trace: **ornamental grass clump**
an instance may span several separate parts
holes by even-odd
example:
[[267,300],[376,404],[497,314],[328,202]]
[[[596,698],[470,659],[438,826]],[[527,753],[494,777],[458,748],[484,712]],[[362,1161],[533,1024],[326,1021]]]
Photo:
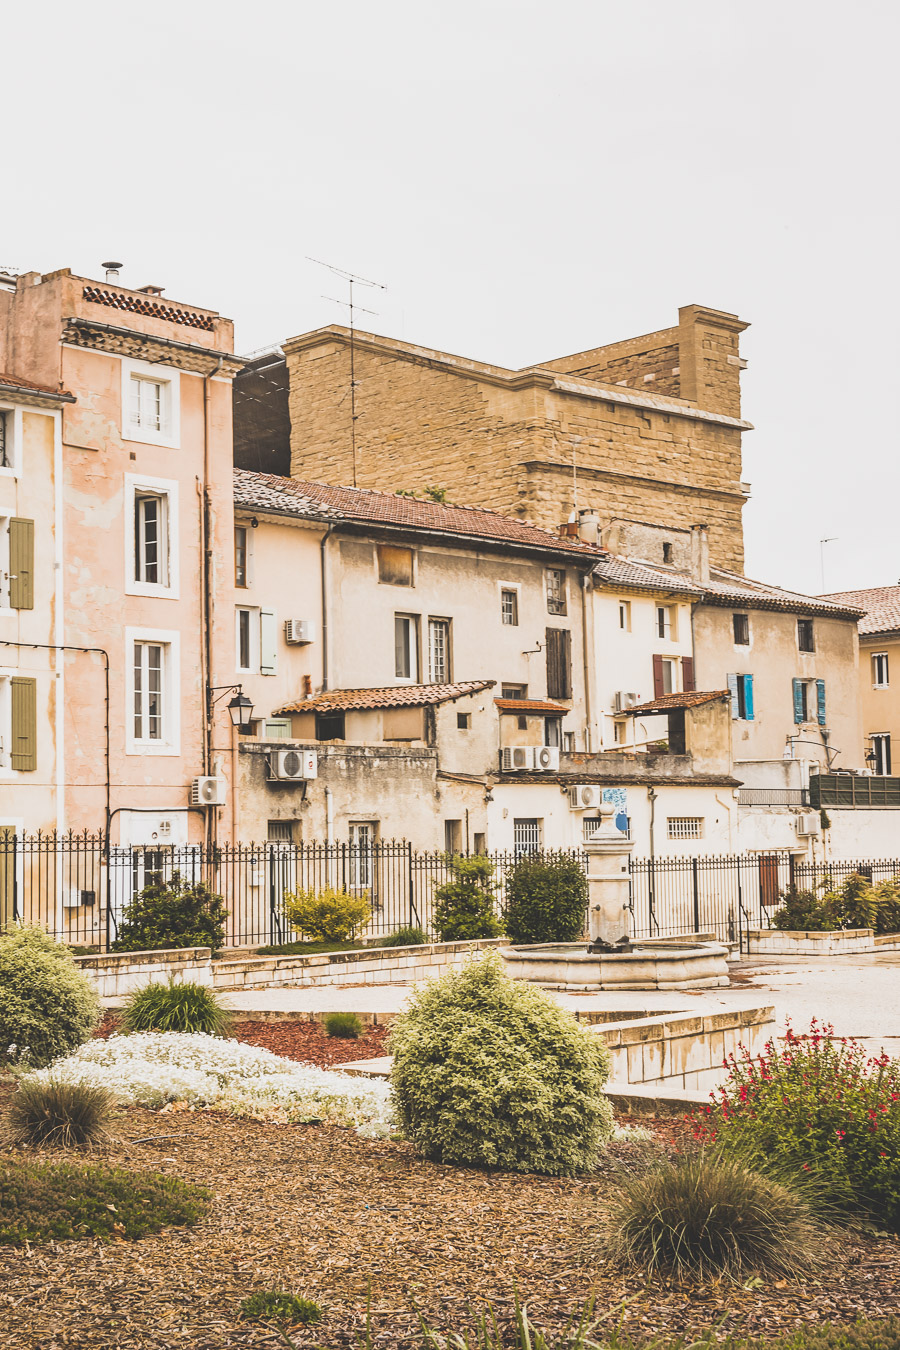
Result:
[[128,1033],[155,1031],[195,1032],[222,1037],[230,1035],[233,1023],[232,1016],[210,988],[191,982],[176,982],[170,979],[167,983],[152,983],[133,992],[124,1003],[121,1015],[123,1028]]
[[0,933],[0,1061],[42,1066],[59,1056],[67,1054],[89,1038],[101,1019],[100,1004],[92,982],[77,967],[67,947],[53,939],[42,928],[15,925]]
[[601,1041],[539,989],[507,977],[501,956],[491,951],[417,990],[391,1029],[390,1048],[394,1057],[391,1077],[395,1106],[403,1133],[424,1157],[438,1162],[571,1176],[592,1166],[602,1145],[612,1134],[612,1112],[602,1090],[609,1073],[609,1056]]
[[45,1081],[29,1078],[21,1080],[9,1106],[8,1121],[12,1143],[21,1146],[60,1148],[89,1148],[108,1140],[107,1125],[113,1101],[109,1092],[104,1088],[84,1083],[69,1083],[52,1078]]
[[808,1035],[798,1035],[789,1027],[782,1044],[770,1040],[759,1057],[744,1050],[728,1058],[729,1076],[712,1104],[694,1117],[695,1138],[718,1153],[799,1185],[811,1203],[827,1211],[864,1211],[884,1226],[900,1232],[900,1061],[887,1056],[869,1057],[858,1041],[835,1037],[832,1026],[813,1021]]
[[359,1039],[363,1031],[363,1024],[359,1017],[354,1013],[335,1012],[328,1015],[325,1019],[325,1032],[330,1037],[349,1039]]
[[736,1277],[752,1272],[795,1274],[812,1270],[818,1234],[806,1203],[795,1192],[732,1161],[703,1153],[677,1162],[665,1164],[627,1181],[614,1197],[604,1222],[603,1235],[610,1254],[621,1263],[641,1267],[650,1274],[705,1279],[725,1274]]
[[314,1325],[321,1321],[323,1314],[320,1305],[313,1300],[274,1290],[257,1291],[241,1302],[240,1307],[241,1314],[245,1319],[264,1323],[271,1322],[285,1326]]
[[431,940],[428,935],[421,927],[413,926],[407,926],[398,929],[381,940],[378,945],[384,947],[418,946],[428,944]]

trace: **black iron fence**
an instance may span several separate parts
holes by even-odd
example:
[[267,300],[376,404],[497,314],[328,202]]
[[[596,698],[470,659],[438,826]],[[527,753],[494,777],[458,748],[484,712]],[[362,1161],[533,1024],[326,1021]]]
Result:
[[[106,951],[116,938],[129,904],[145,886],[178,875],[188,882],[202,882],[224,899],[229,913],[226,935],[227,946],[269,946],[296,939],[284,911],[285,892],[331,887],[367,896],[373,915],[363,937],[378,938],[409,924],[432,932],[436,889],[451,878],[451,860],[445,852],[419,850],[403,840],[356,844],[342,843],[132,846],[110,845],[100,834],[24,836],[0,832],[0,927],[12,921],[37,923],[75,947]],[[712,932],[724,940],[743,943],[747,929],[767,926],[784,892],[793,886],[803,890],[827,881],[838,886],[846,876],[857,871],[877,882],[900,874],[900,859],[807,861],[786,852],[763,854],[637,858],[630,861],[630,895],[633,934],[638,938]],[[498,912],[505,909],[507,877],[518,855],[516,851],[490,853]],[[569,851],[586,866],[587,854],[577,849]]]

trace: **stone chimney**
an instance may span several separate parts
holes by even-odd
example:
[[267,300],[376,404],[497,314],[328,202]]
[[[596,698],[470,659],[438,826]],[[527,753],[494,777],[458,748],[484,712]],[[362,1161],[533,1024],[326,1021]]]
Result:
[[594,545],[600,544],[600,523],[599,516],[591,509],[579,511],[578,528],[578,535],[582,542]]
[[708,525],[696,524],[691,527],[691,580],[700,586],[708,586],[710,579]]

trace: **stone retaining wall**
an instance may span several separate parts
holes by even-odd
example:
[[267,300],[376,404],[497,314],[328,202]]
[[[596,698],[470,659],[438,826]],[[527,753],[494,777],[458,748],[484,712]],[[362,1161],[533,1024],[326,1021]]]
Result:
[[781,930],[773,928],[748,931],[748,949],[750,955],[807,955],[824,956],[874,950],[874,935],[871,929],[838,930],[829,932]]
[[591,1030],[603,1040],[611,1055],[611,1085],[624,1083],[662,1089],[709,1089],[724,1081],[726,1073],[722,1062],[742,1045],[755,1055],[761,1053],[766,1040],[775,1035],[774,1007],[755,1007],[708,1014],[673,1013],[592,1026]]
[[140,951],[74,957],[77,966],[94,979],[100,999],[126,995],[147,984],[173,979],[179,982],[187,980],[207,986],[213,984],[211,952],[210,947],[196,947],[165,951]]

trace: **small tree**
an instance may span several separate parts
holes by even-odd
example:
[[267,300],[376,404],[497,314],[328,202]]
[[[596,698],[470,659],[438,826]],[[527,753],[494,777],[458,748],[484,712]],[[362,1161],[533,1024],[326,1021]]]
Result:
[[517,943],[566,942],[575,940],[583,934],[588,897],[587,878],[577,858],[561,852],[545,855],[523,854],[506,875],[506,928],[511,940]]
[[311,890],[285,893],[284,902],[285,914],[292,926],[313,941],[344,942],[351,938],[358,928],[365,926],[372,917],[368,896],[351,894],[345,890],[326,888],[318,892]]
[[433,922],[440,941],[461,941],[495,937],[501,935],[502,927],[495,913],[494,886],[492,882],[493,864],[484,854],[467,857],[455,855],[449,858],[448,864],[452,879],[437,887],[435,893],[436,905]]
[[213,892],[202,882],[189,882],[176,872],[167,880],[160,878],[143,888],[126,907],[117,938],[112,945],[113,951],[128,951],[162,949],[176,949],[206,945],[216,951],[223,946],[228,911],[221,897]]

